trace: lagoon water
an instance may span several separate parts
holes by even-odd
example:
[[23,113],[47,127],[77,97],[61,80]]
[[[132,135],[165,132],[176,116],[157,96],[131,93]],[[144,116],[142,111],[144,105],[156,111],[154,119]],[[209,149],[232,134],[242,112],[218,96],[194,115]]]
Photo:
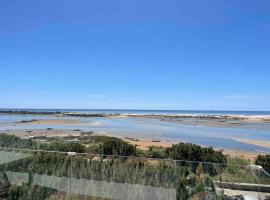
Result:
[[[39,125],[35,124],[18,124],[14,123],[22,120],[43,119],[57,119],[57,116],[39,115],[28,115],[6,114],[0,114],[0,132],[4,132],[5,130],[22,129],[42,129],[47,128],[70,129],[92,130],[99,134],[103,134],[144,139],[166,140],[173,141],[181,141],[190,142],[202,145],[211,146],[222,148],[239,149],[244,150],[255,151],[270,152],[270,148],[239,142],[232,138],[239,138],[265,140],[270,140],[270,123],[265,122],[245,123],[238,126],[214,126],[202,125],[194,122],[187,121],[188,123],[183,122],[179,123],[166,121],[159,119],[154,119],[130,117],[124,118],[92,117],[87,118],[71,117],[61,117],[61,118],[77,119],[90,122],[99,122],[99,126],[97,123],[93,124],[85,125],[61,124],[43,124]],[[135,113],[134,111],[112,110],[99,110],[99,112],[113,112]],[[234,111],[230,111],[228,114],[242,114],[241,113]],[[210,111],[220,114],[225,114],[224,111]],[[98,112],[97,110],[84,110],[84,112]],[[152,111],[138,111],[136,112],[155,113]],[[168,111],[154,111],[161,113],[168,113]],[[245,114],[253,115],[258,113],[250,112]],[[202,110],[199,114],[204,113],[208,114],[210,113]],[[72,110],[74,112],[82,112],[82,110]],[[263,112],[262,114],[270,114],[267,112]],[[56,111],[54,110],[45,110],[48,111]],[[188,119],[192,121],[196,119]],[[188,113],[192,112],[184,111]],[[70,110],[65,110],[69,112]],[[199,113],[194,111],[193,111],[195,113]]]

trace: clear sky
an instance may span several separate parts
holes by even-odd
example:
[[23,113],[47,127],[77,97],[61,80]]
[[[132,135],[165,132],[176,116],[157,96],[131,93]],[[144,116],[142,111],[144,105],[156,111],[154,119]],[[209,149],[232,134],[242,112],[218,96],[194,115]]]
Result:
[[270,0],[185,0],[168,0],[164,1],[156,0],[47,0],[43,1],[31,0],[1,0],[0,6],[0,107],[5,108],[95,108],[150,109],[200,109],[223,110],[270,110]]

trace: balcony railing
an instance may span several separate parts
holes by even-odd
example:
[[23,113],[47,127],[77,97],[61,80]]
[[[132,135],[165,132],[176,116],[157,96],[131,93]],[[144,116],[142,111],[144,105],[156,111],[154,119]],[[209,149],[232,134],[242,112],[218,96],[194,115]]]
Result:
[[45,199],[50,200],[73,199],[84,200],[88,199],[99,200],[117,199],[126,200],[165,200],[188,199],[258,199],[266,200],[270,198],[270,176],[264,169],[259,166],[253,165],[228,165],[224,164],[174,160],[164,159],[153,159],[141,157],[133,157],[102,155],[82,154],[68,152],[55,152],[4,148],[0,148],[0,199],[31,199],[36,200]]

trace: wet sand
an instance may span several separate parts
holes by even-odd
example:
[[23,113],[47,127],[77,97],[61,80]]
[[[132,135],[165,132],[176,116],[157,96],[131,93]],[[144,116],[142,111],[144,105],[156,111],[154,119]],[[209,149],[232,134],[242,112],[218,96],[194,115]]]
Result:
[[124,115],[132,117],[140,117],[159,118],[170,118],[179,119],[183,118],[202,119],[210,119],[229,120],[238,120],[254,122],[262,121],[263,122],[270,122],[270,115],[221,115],[223,114],[219,115],[201,114],[124,114]]
[[265,153],[261,152],[246,151],[235,149],[222,149],[225,156],[226,155],[232,157],[240,157],[244,158],[248,160],[252,163],[255,163],[255,161],[258,155],[265,155]]
[[147,140],[139,139],[141,140],[137,139],[130,139],[124,138],[123,140],[133,145],[137,145],[137,147],[141,149],[146,150],[150,147],[152,146],[157,147],[163,147],[165,148],[170,147],[174,144],[177,144],[177,142],[166,141],[158,140]]
[[51,124],[56,125],[88,125],[97,126],[101,125],[101,122],[88,122],[80,120],[74,119],[41,119],[37,120],[33,119],[34,120],[24,121],[16,122],[16,124],[21,124],[42,125],[47,125]]
[[20,130],[11,130],[1,131],[0,134],[14,135],[18,137],[25,138],[44,137],[62,137],[75,136],[79,137],[83,131],[82,131],[79,129],[69,130],[71,129],[53,129],[49,128],[47,129],[38,129]]
[[249,139],[245,139],[237,138],[234,140],[241,142],[249,144],[257,145],[260,146],[270,148],[270,141],[259,140]]

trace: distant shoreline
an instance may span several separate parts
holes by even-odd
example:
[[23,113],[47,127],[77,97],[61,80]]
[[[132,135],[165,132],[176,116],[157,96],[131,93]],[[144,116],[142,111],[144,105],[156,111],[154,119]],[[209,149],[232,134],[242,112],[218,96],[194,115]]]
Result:
[[228,115],[270,115],[270,110],[217,110],[171,110],[162,109],[164,110],[156,109],[49,109],[41,108],[43,109],[25,108],[1,108],[0,106],[0,111],[18,111],[39,112],[56,112],[65,113],[69,112],[90,113],[130,113],[151,114],[197,114]]
[[75,112],[71,112],[49,111],[38,111],[16,110],[0,110],[0,114],[10,114],[31,115],[51,115],[62,116],[83,117],[131,117],[152,118],[160,118],[179,119],[184,118],[205,119],[209,119],[230,120],[238,120],[257,121],[261,121],[270,122],[270,115],[255,115],[225,114],[180,114],[176,113],[172,114],[166,113],[162,114],[156,113],[121,113],[99,112],[93,113]]

